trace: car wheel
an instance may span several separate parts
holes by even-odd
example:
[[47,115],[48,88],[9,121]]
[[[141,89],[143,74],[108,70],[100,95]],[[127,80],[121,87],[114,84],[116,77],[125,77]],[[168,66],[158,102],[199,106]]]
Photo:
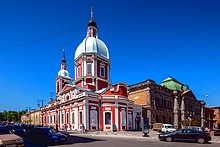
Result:
[[172,137],[166,137],[166,141],[169,142],[173,141],[172,140]]
[[204,138],[200,138],[202,137],[198,138],[197,137],[197,141],[199,144],[203,144],[205,142]]

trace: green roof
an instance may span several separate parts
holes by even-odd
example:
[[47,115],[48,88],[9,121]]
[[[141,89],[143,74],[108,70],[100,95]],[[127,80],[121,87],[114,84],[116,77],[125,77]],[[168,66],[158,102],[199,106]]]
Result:
[[161,86],[163,86],[171,90],[175,90],[182,91],[182,92],[188,89],[187,86],[179,82],[174,78],[169,76],[169,77],[162,81]]

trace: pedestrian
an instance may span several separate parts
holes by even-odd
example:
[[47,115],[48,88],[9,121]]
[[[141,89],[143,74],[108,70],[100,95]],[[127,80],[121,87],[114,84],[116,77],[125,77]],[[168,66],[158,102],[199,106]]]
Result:
[[85,131],[85,127],[83,123],[82,125],[82,133],[86,132]]
[[56,124],[56,130],[58,133],[58,124]]
[[64,131],[67,132],[67,124],[64,124]]

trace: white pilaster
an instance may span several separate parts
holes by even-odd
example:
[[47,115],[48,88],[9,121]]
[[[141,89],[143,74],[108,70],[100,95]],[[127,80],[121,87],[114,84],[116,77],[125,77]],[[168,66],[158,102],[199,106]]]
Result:
[[79,120],[78,112],[79,114],[78,109],[78,103],[76,103],[78,102],[74,103],[74,112],[75,114],[74,115],[75,119],[74,117],[75,122],[74,127],[75,129],[79,129],[79,123],[78,118]]
[[118,108],[118,104],[115,104],[115,124],[117,128],[118,131],[119,129],[119,125],[120,127],[119,122],[118,114],[119,114]]
[[84,119],[84,122],[83,122],[86,130],[90,129],[89,128],[89,121],[88,116],[89,118],[88,109],[88,102],[89,101],[85,100],[83,102],[83,109],[84,117],[83,115]]

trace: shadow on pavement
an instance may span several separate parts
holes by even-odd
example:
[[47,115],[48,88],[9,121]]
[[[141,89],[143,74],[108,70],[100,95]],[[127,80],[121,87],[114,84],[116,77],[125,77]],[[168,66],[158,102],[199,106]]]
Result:
[[[77,136],[77,133],[76,136],[69,135],[68,133],[65,133],[67,136],[68,137],[66,142],[61,144],[59,144],[49,145],[49,146],[65,145],[75,144],[82,143],[88,143],[100,141],[105,141],[107,140],[95,139],[94,139],[86,137],[81,137]],[[26,139],[25,143],[25,147],[44,147],[48,146],[48,145],[36,144],[29,144]]]

